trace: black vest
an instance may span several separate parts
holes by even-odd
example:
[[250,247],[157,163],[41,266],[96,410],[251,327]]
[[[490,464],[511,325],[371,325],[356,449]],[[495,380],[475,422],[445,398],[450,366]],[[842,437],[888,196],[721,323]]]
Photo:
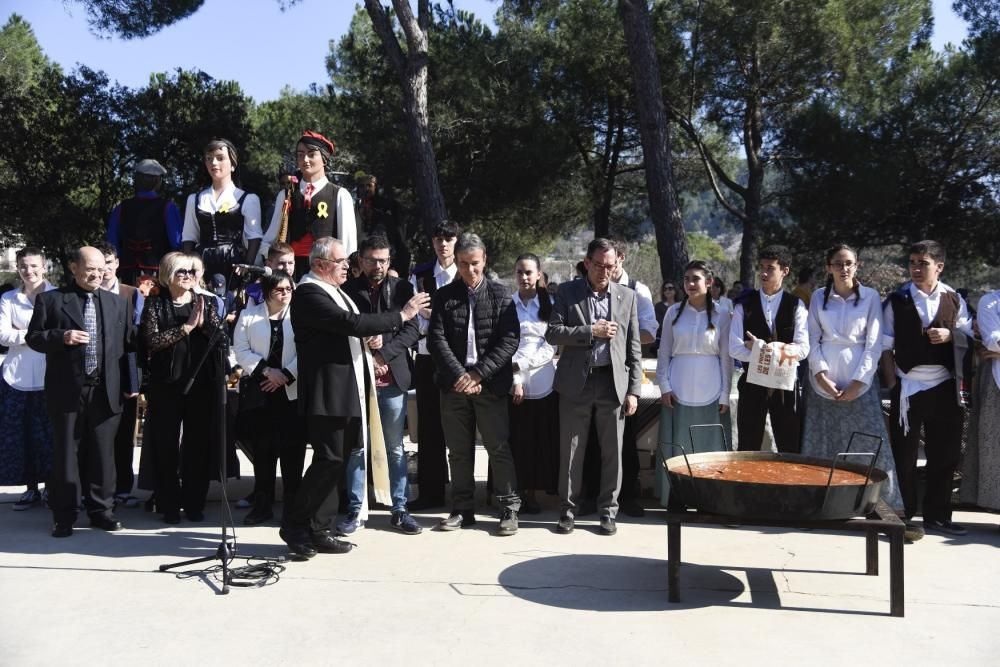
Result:
[[243,203],[249,193],[245,191],[238,201],[236,208],[225,211],[208,212],[196,207],[194,212],[200,228],[199,248],[209,248],[229,244],[236,245],[241,242],[244,224],[244,217],[242,211]]
[[[894,356],[897,366],[906,373],[917,365],[940,365],[954,371],[954,356],[953,343],[931,344],[926,334],[908,286],[907,285],[889,295],[888,301],[893,310],[894,338]],[[954,328],[960,308],[959,296],[953,292],[945,292],[941,297],[939,307],[934,319],[930,324],[930,328]]]
[[122,202],[120,209],[120,268],[125,269],[133,269],[137,268],[155,270],[158,266],[161,257],[169,251],[165,215],[167,200],[161,197],[149,198],[133,197]]
[[414,267],[413,271],[413,275],[419,291],[426,292],[432,299],[438,288],[435,277],[435,268],[439,262],[435,259],[430,262]]
[[769,330],[758,290],[754,290],[746,293],[739,302],[743,307],[744,319],[744,331],[748,331],[758,338],[762,339],[766,342],[774,342],[793,343],[795,328],[795,314],[800,298],[784,290],[775,319],[775,330],[774,334]]
[[305,208],[305,198],[299,187],[293,190],[287,238],[288,243],[292,243],[299,240],[307,233],[311,233],[314,239],[329,236],[336,236],[337,224],[337,209],[336,205],[339,187],[329,181],[324,187],[312,195],[309,208]]

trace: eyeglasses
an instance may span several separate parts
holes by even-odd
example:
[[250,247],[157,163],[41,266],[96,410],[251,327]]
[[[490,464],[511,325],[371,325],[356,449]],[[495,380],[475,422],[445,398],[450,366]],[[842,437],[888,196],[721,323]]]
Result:
[[845,261],[843,262],[831,262],[830,266],[838,270],[854,268],[857,264],[852,261]]
[[363,261],[368,264],[381,266],[385,266],[389,264],[390,260],[389,258],[379,258],[369,257],[365,256],[367,257],[363,257]]
[[590,266],[600,271],[608,272],[612,272],[617,268],[617,264],[605,264],[593,261],[591,261]]
[[195,277],[196,273],[194,269],[180,269],[176,269],[173,276],[182,278],[187,277]]
[[274,287],[271,291],[276,294],[288,294],[292,293],[293,289],[292,287]]

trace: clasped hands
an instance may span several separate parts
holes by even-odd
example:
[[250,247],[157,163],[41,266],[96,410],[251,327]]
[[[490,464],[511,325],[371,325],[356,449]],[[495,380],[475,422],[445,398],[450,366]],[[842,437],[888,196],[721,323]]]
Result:
[[842,401],[854,401],[868,385],[858,380],[852,380],[848,386],[844,389],[840,389],[830,380],[825,371],[821,371],[814,376],[818,385],[830,396],[835,400]]
[[482,379],[478,372],[473,370],[466,372],[459,376],[453,386],[453,390],[457,393],[468,395],[473,395],[480,394],[482,389],[481,383]]

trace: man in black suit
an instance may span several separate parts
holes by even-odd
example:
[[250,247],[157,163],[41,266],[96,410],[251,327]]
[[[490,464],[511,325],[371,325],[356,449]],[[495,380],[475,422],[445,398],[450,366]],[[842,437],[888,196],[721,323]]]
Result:
[[76,251],[70,263],[74,282],[69,286],[38,295],[27,335],[27,344],[33,349],[46,355],[45,389],[49,413],[53,424],[54,456],[52,476],[47,488],[54,518],[53,537],[70,537],[81,497],[80,463],[86,466],[87,488],[83,503],[92,527],[113,531],[123,528],[113,515],[113,498],[115,487],[114,443],[124,399],[134,396],[138,388],[133,385],[125,353],[131,348],[134,331],[125,299],[100,289],[105,267],[104,255],[94,247],[83,247]]
[[340,240],[323,236],[314,242],[309,256],[311,271],[303,277],[294,293],[290,310],[299,366],[299,407],[305,416],[308,437],[313,449],[313,458],[293,501],[286,510],[279,535],[299,558],[310,558],[320,551],[326,553],[346,553],[354,546],[331,536],[332,523],[337,514],[338,492],[345,452],[361,448],[367,437],[368,404],[374,397],[374,381],[371,357],[361,337],[391,332],[396,333],[428,303],[429,297],[423,293],[415,295],[397,312],[362,314],[340,287],[347,281],[348,254]]
[[[388,464],[389,482],[392,501],[391,526],[407,534],[419,534],[422,530],[420,524],[407,512],[408,475],[407,462],[403,444],[403,431],[407,413],[407,392],[410,387],[413,365],[410,348],[417,343],[420,335],[416,318],[405,322],[399,333],[386,333],[368,338],[366,342],[372,353],[379,410]],[[362,313],[400,312],[413,295],[413,288],[406,280],[388,275],[393,249],[385,236],[373,235],[360,242],[359,255],[363,275],[348,281],[343,287]],[[355,450],[347,463],[348,494],[351,505],[345,521],[338,525],[338,532],[348,534],[363,524],[363,507],[365,487],[366,463],[363,450]]]
[[438,524],[438,530],[453,530],[474,525],[474,454],[477,428],[489,456],[496,496],[501,508],[501,519],[495,535],[508,536],[517,533],[520,503],[513,460],[510,447],[507,396],[513,383],[512,358],[518,348],[520,331],[517,314],[508,290],[503,284],[485,278],[487,257],[484,244],[477,235],[467,233],[460,237],[455,247],[459,279],[440,288],[434,296],[428,339],[428,348],[434,361],[436,382],[440,390],[441,422],[449,452],[452,475],[452,512]]

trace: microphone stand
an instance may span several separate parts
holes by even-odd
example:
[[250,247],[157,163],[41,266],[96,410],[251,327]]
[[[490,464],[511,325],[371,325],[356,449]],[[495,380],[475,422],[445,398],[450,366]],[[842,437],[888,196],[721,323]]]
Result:
[[[174,568],[197,564],[218,559],[221,563],[222,573],[222,587],[220,594],[225,595],[229,593],[231,578],[229,564],[236,555],[235,525],[227,525],[226,516],[228,509],[228,501],[226,495],[227,473],[227,450],[226,425],[228,416],[226,412],[227,396],[228,392],[225,371],[226,363],[225,352],[226,346],[222,344],[225,337],[225,319],[220,315],[219,322],[214,327],[209,336],[209,343],[194,366],[182,391],[182,395],[188,395],[200,370],[213,352],[218,354],[223,376],[216,383],[215,406],[220,416],[216,433],[219,458],[219,472],[223,495],[222,504],[225,509],[220,509],[221,539],[214,555],[197,558],[174,563],[159,565],[159,571],[164,572]],[[229,537],[228,528],[232,528],[232,538]]]

